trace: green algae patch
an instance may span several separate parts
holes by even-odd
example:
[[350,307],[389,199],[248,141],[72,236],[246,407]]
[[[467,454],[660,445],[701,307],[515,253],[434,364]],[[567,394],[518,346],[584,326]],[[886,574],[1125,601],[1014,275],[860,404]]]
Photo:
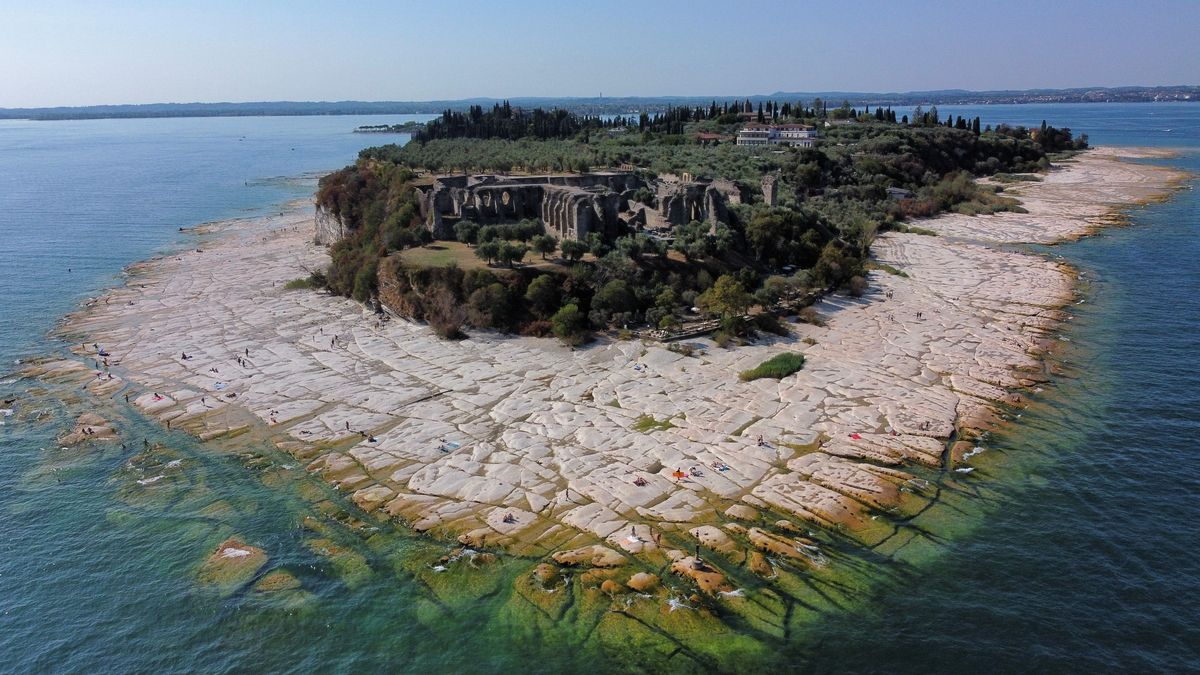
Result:
[[640,415],[631,427],[632,430],[643,433],[647,433],[651,431],[664,431],[675,427],[670,418],[668,418],[660,421],[649,415]]
[[327,538],[306,539],[306,544],[312,552],[325,558],[333,568],[338,578],[351,589],[357,588],[369,579],[373,572],[366,557],[351,548],[339,544]]

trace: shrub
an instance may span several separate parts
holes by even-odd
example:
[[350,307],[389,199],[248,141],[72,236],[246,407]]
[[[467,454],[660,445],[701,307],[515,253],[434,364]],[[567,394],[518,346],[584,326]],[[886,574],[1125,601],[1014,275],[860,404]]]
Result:
[[568,258],[571,262],[577,262],[588,252],[589,248],[586,243],[575,240],[565,240],[561,242],[561,249],[564,256]]
[[311,276],[309,277],[305,277],[297,278],[287,282],[284,286],[284,290],[299,290],[310,289],[316,287]]
[[763,331],[780,336],[788,336],[790,333],[786,325],[778,319],[774,314],[764,313],[755,316],[753,322],[755,327]]
[[466,308],[458,302],[453,292],[446,288],[441,288],[434,293],[432,299],[426,304],[426,309],[429,325],[440,338],[458,340],[466,337],[461,328],[467,317]]
[[586,316],[581,312],[576,304],[572,303],[564,306],[550,319],[553,334],[566,344],[573,345],[581,344],[588,339],[588,326]]
[[813,306],[808,306],[799,310],[797,317],[801,322],[817,326],[825,326],[825,319]]
[[676,342],[678,343],[672,343],[668,346],[668,350],[686,357],[690,357],[694,356],[696,350],[694,346],[690,344]]
[[850,279],[848,285],[850,294],[855,297],[860,297],[864,295],[869,288],[869,284],[864,277],[855,275]]
[[739,373],[739,379],[743,381],[750,381],[762,378],[782,379],[802,369],[805,361],[804,355],[791,352],[785,352],[775,356],[756,367]]
[[552,334],[552,326],[551,322],[543,320],[536,320],[525,325],[521,330],[521,334],[525,336],[536,337],[545,337]]
[[528,286],[524,297],[527,305],[534,315],[541,318],[546,318],[554,314],[559,308],[560,291],[555,279],[549,274],[536,277]]

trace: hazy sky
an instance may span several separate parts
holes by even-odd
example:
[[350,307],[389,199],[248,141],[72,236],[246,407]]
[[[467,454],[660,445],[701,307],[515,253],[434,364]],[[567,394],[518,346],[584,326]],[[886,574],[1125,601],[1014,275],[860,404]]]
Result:
[[421,100],[492,96],[746,95],[779,91],[900,91],[953,88],[982,89],[1200,83],[1200,0],[1075,0],[932,1],[816,0],[655,2],[650,0],[456,2],[333,2],[233,0],[108,0],[104,1],[0,0],[0,107],[166,102],[286,100]]

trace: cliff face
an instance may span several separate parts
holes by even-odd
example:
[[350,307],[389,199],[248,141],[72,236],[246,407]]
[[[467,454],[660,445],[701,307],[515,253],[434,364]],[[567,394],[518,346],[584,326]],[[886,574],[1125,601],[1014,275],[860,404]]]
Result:
[[342,239],[346,232],[344,224],[334,215],[318,204],[315,208],[315,235],[314,242],[321,245],[331,245]]

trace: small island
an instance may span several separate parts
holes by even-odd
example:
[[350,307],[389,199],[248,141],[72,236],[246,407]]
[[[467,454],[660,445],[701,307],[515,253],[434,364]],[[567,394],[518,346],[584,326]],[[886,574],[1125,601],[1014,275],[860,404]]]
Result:
[[423,130],[425,125],[422,123],[414,121],[409,121],[399,124],[362,125],[355,128],[353,133],[374,133],[397,134],[414,134]]

